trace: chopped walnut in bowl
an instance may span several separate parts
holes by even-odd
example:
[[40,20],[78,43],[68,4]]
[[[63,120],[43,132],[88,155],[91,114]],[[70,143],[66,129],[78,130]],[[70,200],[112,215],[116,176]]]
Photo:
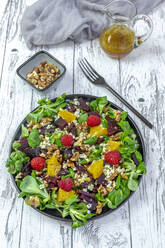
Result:
[[29,82],[33,84],[36,88],[43,89],[50,85],[53,82],[59,77],[60,73],[60,72],[56,65],[47,63],[47,61],[43,61],[39,66],[34,67],[33,71],[28,73],[27,72],[26,78]]
[[17,69],[17,75],[23,79],[36,89],[40,91],[42,91],[46,89],[53,84],[53,83],[58,81],[65,72],[66,70],[65,66],[59,61],[46,51],[39,51],[39,52],[35,54],[25,62]]

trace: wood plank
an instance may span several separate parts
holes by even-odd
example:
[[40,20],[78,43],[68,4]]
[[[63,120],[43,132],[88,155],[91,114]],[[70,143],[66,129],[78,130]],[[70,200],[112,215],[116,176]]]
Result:
[[0,230],[0,235],[2,248],[13,247],[54,247],[55,243],[59,247],[71,246],[71,233],[70,224],[61,223],[40,215],[29,207],[25,206],[22,200],[17,198],[17,193],[13,186],[9,175],[4,167],[5,167],[6,158],[8,157],[9,145],[18,125],[21,121],[37,104],[38,99],[44,96],[54,97],[66,91],[68,93],[72,93],[73,89],[72,85],[73,77],[72,65],[73,63],[73,43],[69,42],[56,48],[49,49],[51,53],[64,62],[68,69],[68,71],[58,87],[57,92],[55,86],[51,87],[47,92],[41,94],[34,90],[25,82],[19,79],[15,74],[15,69],[35,52],[42,48],[38,48],[32,51],[28,50],[24,42],[20,33],[20,26],[19,24],[26,5],[25,1],[18,1],[12,1],[10,16],[8,39],[6,50],[0,97],[1,128],[1,132],[0,147],[2,147],[0,154],[2,165],[0,169],[2,178],[0,185],[0,192],[1,204],[0,204],[2,228]]
[[163,163],[165,159],[164,153],[165,149],[164,134],[164,121],[165,113],[162,107],[165,103],[164,92],[165,92],[164,79],[164,49],[163,51],[164,43],[163,26],[165,19],[165,4],[163,4],[163,9],[157,9],[151,16],[154,22],[154,31],[149,41],[144,44],[127,57],[121,60],[121,77],[122,95],[132,103],[137,110],[138,110],[152,122],[154,126],[152,131],[143,124],[142,124],[140,120],[131,114],[137,123],[143,135],[146,148],[146,156],[147,174],[143,177],[142,182],[139,188],[132,198],[129,200],[130,210],[130,219],[132,242],[132,247],[135,248],[141,247],[158,248],[163,248],[165,241],[165,223],[164,216],[165,212],[164,203],[164,172]]
[[[89,247],[93,248],[102,247],[106,248],[111,247],[118,247],[127,248],[131,247],[130,238],[129,213],[128,205],[126,202],[123,206],[107,216],[102,218],[98,220],[89,222],[89,224],[76,230],[73,230],[73,247]],[[99,45],[98,40],[94,40],[94,41],[81,44],[77,44],[75,48],[75,56],[74,79],[74,92],[77,93],[89,94],[98,96],[102,96],[107,95],[108,99],[116,104],[121,105],[118,100],[113,97],[113,95],[106,90],[100,87],[91,84],[85,77],[80,70],[77,63],[78,63],[79,59],[86,57],[89,62],[90,62],[97,72],[101,74],[111,86],[120,92],[120,87],[119,80],[120,82],[119,64],[118,60],[113,60],[104,54]]]
[[0,13],[0,44],[1,49],[0,64],[0,85],[1,83],[2,71],[4,59],[4,56],[6,48],[6,43],[8,32],[9,17],[10,13],[11,3],[9,0],[4,0],[2,4],[1,2]]

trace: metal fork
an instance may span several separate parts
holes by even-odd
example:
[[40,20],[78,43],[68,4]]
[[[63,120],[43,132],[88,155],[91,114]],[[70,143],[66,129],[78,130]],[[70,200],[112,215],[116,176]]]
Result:
[[99,85],[106,88],[107,89],[115,96],[124,104],[138,117],[150,128],[152,129],[153,125],[142,115],[131,105],[120,95],[110,86],[106,83],[103,77],[99,75],[89,63],[86,59],[87,58],[85,58],[78,62],[78,63],[81,69],[90,82],[96,85]]

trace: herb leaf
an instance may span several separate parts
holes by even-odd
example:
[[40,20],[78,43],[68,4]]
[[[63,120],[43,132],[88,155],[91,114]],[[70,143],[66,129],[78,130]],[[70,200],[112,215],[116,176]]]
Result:
[[16,151],[11,153],[10,158],[7,159],[6,166],[8,168],[8,172],[12,174],[14,174],[21,171],[22,168],[24,163],[27,163],[30,159],[30,158],[26,156],[26,154],[20,151],[16,150]]
[[86,112],[84,113],[83,113],[79,116],[78,121],[78,123],[82,124],[80,123],[85,122],[86,122],[88,118],[88,114]]
[[128,188],[132,191],[136,191],[136,190],[138,187],[138,180],[134,179],[131,177],[130,177],[128,181]]
[[97,136],[94,136],[90,138],[83,141],[84,144],[92,145],[96,143],[97,139]]
[[32,113],[28,114],[26,118],[28,122],[32,121],[36,124],[41,121],[42,118],[45,117],[52,117],[57,114],[60,108],[64,108],[65,107],[67,103],[65,102],[64,102],[66,95],[65,93],[63,94],[57,98],[55,102],[53,102],[45,97],[45,98],[42,99],[38,101],[38,103],[40,106],[35,110]]
[[22,181],[20,187],[21,191],[25,193],[26,194],[33,195],[37,195],[43,198],[48,198],[49,196],[49,195],[44,187],[42,190],[41,190],[37,181],[34,177],[30,176],[26,176]]
[[29,132],[27,128],[22,124],[21,129],[22,127],[21,137],[23,138],[27,138],[29,136]]
[[28,143],[30,147],[35,148],[38,146],[39,146],[40,142],[41,142],[40,135],[38,129],[32,129],[32,131],[31,131],[29,136],[28,139]]
[[103,111],[105,107],[108,103],[107,98],[106,96],[102,97],[99,97],[95,100],[91,101],[89,105],[90,105],[90,109],[91,111],[95,111],[95,110],[99,112],[101,114]]

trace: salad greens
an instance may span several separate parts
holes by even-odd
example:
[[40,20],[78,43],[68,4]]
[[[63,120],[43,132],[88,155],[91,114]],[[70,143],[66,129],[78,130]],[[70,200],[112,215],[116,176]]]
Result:
[[22,130],[21,135],[22,138],[27,138],[29,136],[29,132],[27,128],[22,124],[21,127]]
[[[111,209],[117,208],[132,192],[137,190],[139,183],[139,177],[147,172],[142,155],[139,150],[139,144],[136,135],[127,118],[128,113],[117,111],[111,107],[108,102],[106,97],[99,97],[87,104],[82,98],[79,106],[77,101],[65,100],[67,94],[62,94],[53,102],[45,97],[38,102],[39,107],[27,116],[27,123],[21,125],[21,136],[19,140],[14,141],[12,145],[13,151],[7,160],[6,165],[8,172],[15,175],[15,180],[20,191],[19,197],[23,197],[28,205],[37,206],[40,210],[49,209],[53,209],[58,211],[64,219],[69,215],[73,221],[72,227],[76,228],[87,223],[90,218],[101,213],[102,209],[107,206]],[[87,122],[89,113],[83,109],[89,110],[89,106],[91,111],[96,111],[101,123],[96,129]],[[119,155],[118,161],[106,159],[114,152]],[[49,118],[49,122],[42,126],[42,122],[45,117]],[[74,104],[74,108],[68,110],[69,103]],[[121,115],[120,120],[117,120],[117,112]],[[65,144],[61,139],[65,134]],[[66,110],[60,116],[62,109]],[[54,123],[58,119],[58,126]],[[92,135],[92,126],[95,130]],[[60,121],[65,124],[60,126]],[[74,142],[69,145],[70,140]]]
[[36,124],[41,121],[42,118],[47,117],[51,117],[57,114],[60,108],[64,108],[65,107],[67,103],[64,101],[66,96],[65,92],[64,94],[63,94],[57,98],[55,102],[53,102],[45,97],[45,98],[42,99],[38,101],[38,103],[40,106],[26,117],[28,124],[31,120],[32,121]]
[[95,148],[93,148],[90,150],[89,159],[90,161],[99,160],[101,158],[101,154],[103,149],[102,146],[95,146]]
[[20,172],[23,167],[23,163],[24,164],[28,162],[29,162],[30,158],[26,156],[27,155],[22,152],[17,150],[16,151],[11,153],[10,158],[7,159],[6,166],[8,168],[8,172],[12,174],[14,174]]
[[95,144],[97,140],[97,136],[94,136],[88,139],[84,140],[84,144],[88,144],[91,145]]
[[63,146],[61,142],[61,138],[63,134],[64,136],[65,132],[61,131],[57,132],[58,131],[54,131],[54,132],[50,137],[50,142],[53,144],[55,144],[60,148],[64,147]]
[[78,123],[82,124],[80,123],[85,122],[86,122],[88,118],[88,114],[85,112],[84,112],[79,116],[78,121]]
[[92,213],[88,213],[88,209],[85,203],[81,202],[80,203],[80,199],[78,199],[77,195],[75,195],[67,199],[64,203],[65,204],[61,204],[54,198],[55,190],[54,190],[52,194],[52,197],[49,203],[47,204],[46,205],[47,208],[53,209],[57,209],[61,214],[63,218],[68,217],[66,216],[70,215],[73,221],[72,228],[76,228],[88,223],[88,219],[96,215],[97,214]]
[[28,143],[30,147],[34,148],[38,147],[41,141],[40,136],[38,129],[32,129],[32,130],[29,135],[28,139]]
[[91,101],[89,105],[90,105],[90,109],[91,111],[95,111],[95,110],[99,112],[101,115],[106,105],[108,104],[107,98],[106,96],[104,97],[99,97],[95,100]]
[[[28,195],[36,195],[42,198],[48,198],[49,196],[49,195],[46,190],[45,187],[45,185],[41,182],[37,181],[33,176],[26,176],[22,181],[20,185],[20,188],[22,192],[20,193],[21,197],[23,194],[23,196]],[[42,190],[40,186],[42,185]]]

